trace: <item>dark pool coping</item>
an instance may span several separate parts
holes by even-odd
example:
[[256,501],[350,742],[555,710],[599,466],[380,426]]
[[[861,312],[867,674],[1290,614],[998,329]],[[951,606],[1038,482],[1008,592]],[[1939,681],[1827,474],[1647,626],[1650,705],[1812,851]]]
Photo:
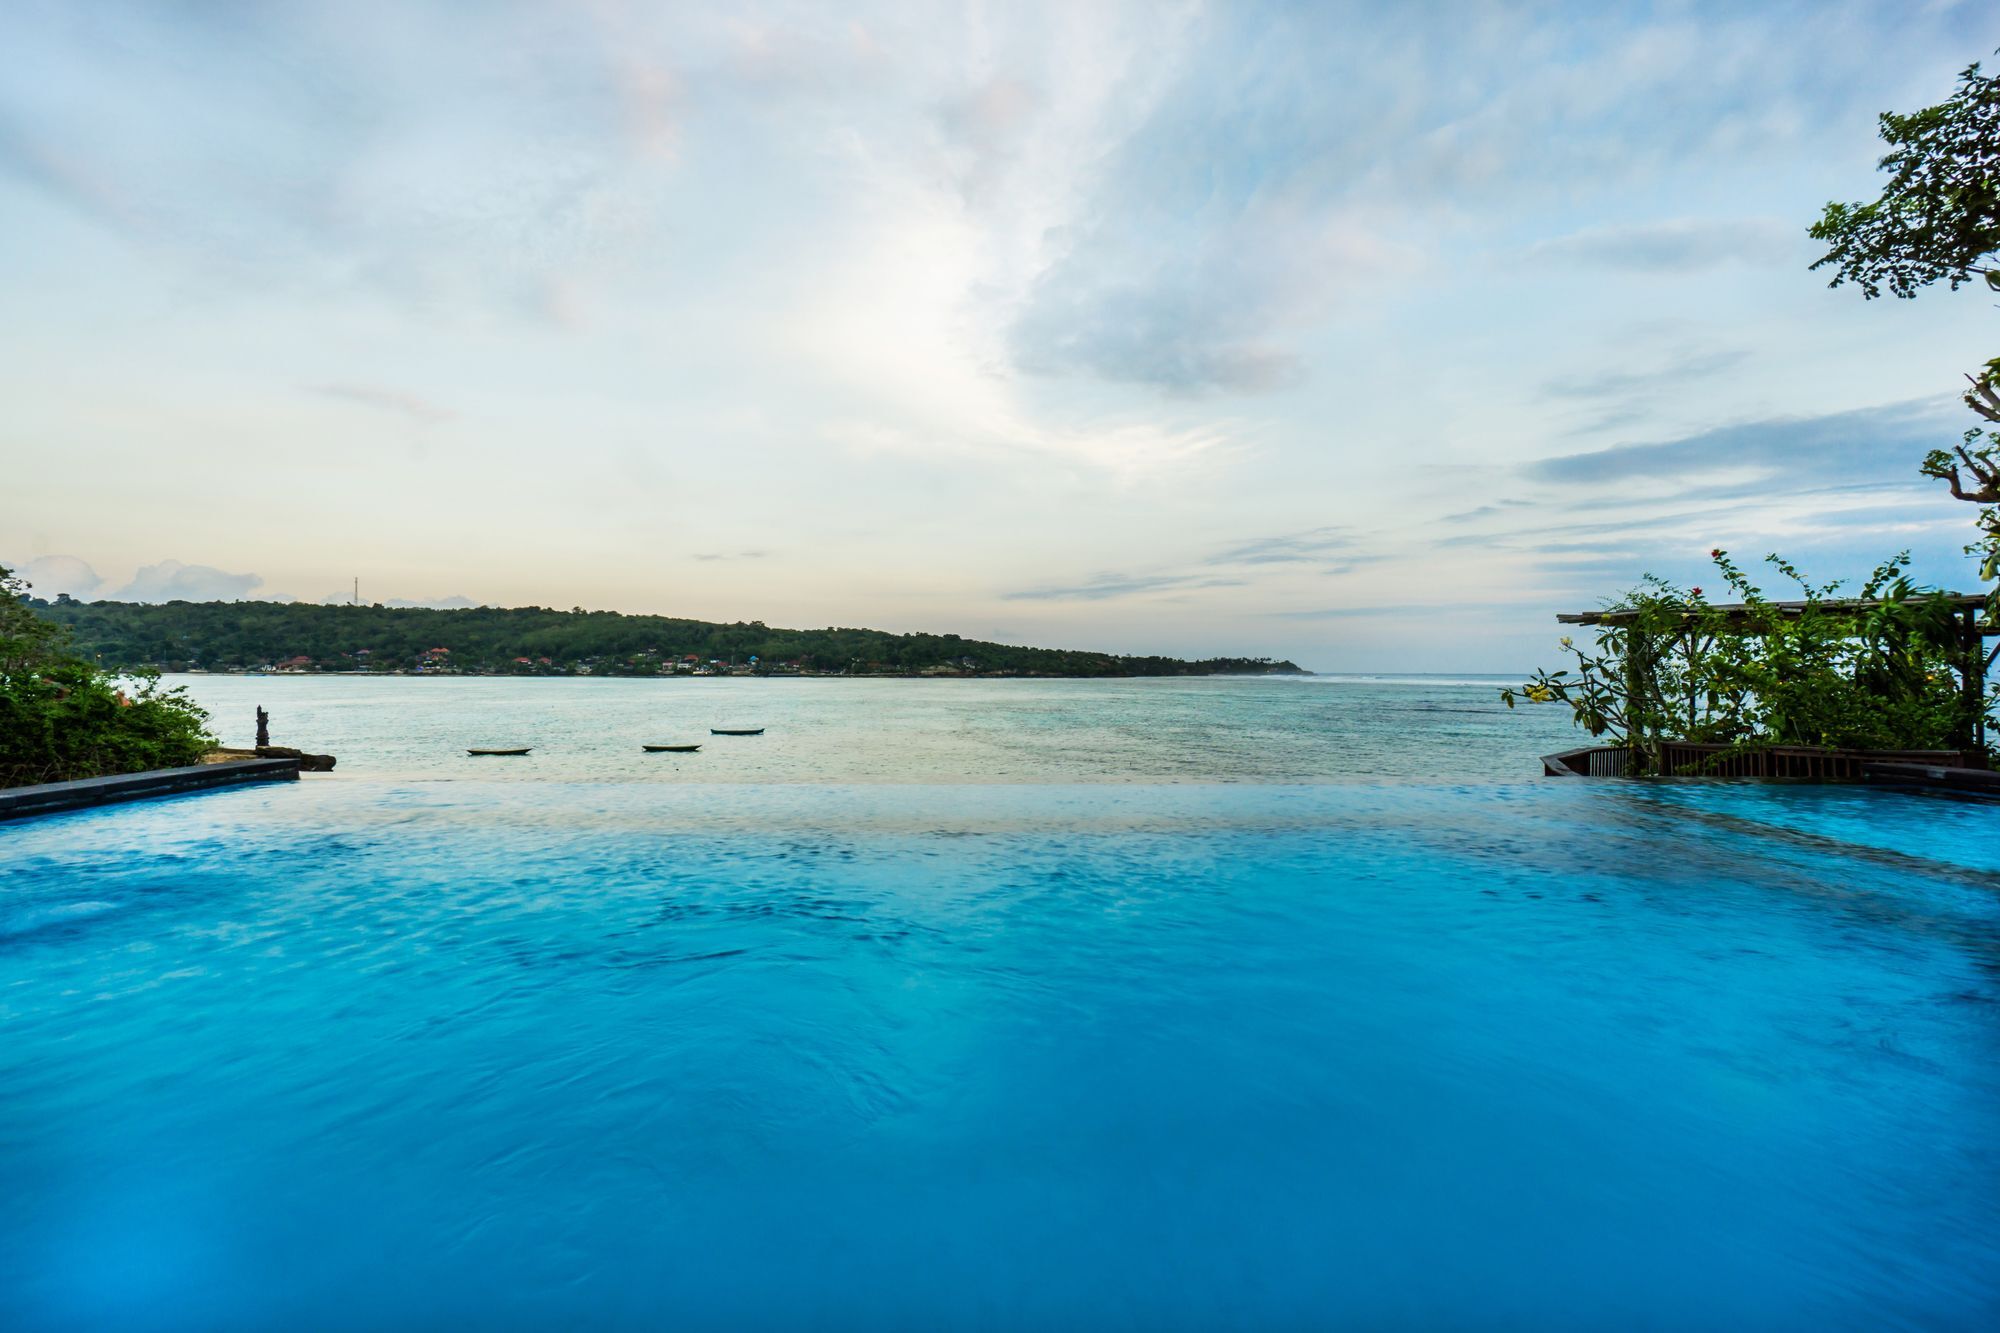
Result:
[[1956,793],[1970,793],[2000,800],[2000,772],[1959,767],[1896,762],[1881,762],[1864,765],[1864,776],[1870,782],[1912,789],[1944,790]]
[[88,808],[106,804],[194,792],[255,782],[297,780],[301,770],[300,758],[255,758],[55,783],[0,789],[0,821]]

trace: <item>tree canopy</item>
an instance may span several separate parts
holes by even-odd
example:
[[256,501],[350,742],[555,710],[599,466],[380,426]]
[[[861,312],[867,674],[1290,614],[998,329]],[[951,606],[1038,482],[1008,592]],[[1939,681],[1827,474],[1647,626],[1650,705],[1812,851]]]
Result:
[[1961,74],[1957,94],[1942,103],[1907,114],[1885,113],[1880,116],[1880,136],[1895,149],[1879,162],[1890,179],[1873,202],[1829,203],[1809,234],[1831,247],[1812,268],[1833,267],[1832,287],[1853,281],[1872,300],[1886,289],[1899,298],[1913,298],[1921,288],[1942,280],[1954,290],[1976,276],[2000,291],[2000,274],[1992,264],[2000,248],[2000,76],[1986,75],[1976,62]]
[[[1944,102],[1909,114],[1883,113],[1879,135],[1894,149],[1878,163],[1890,177],[1876,200],[1865,203],[1830,203],[1808,233],[1831,247],[1812,267],[1832,267],[1831,287],[1853,281],[1870,300],[1886,289],[1899,298],[1913,298],[1921,288],[1943,281],[1953,290],[1979,276],[1989,288],[2000,292],[2000,117],[2000,77],[1987,75],[1976,62],[1961,73],[1956,93]],[[1967,549],[1982,559],[1982,578],[1993,579],[2000,574],[2000,433],[1975,426],[1953,447],[1929,452],[1920,471],[1946,483],[1953,497],[1983,506],[1977,521],[1982,538]],[[1966,377],[1965,404],[1987,422],[2000,422],[2000,357]]]

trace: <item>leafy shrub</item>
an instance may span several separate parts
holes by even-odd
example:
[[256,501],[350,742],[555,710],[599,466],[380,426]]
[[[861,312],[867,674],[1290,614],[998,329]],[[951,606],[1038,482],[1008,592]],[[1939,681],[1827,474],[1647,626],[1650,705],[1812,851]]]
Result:
[[0,566],[0,787],[100,776],[196,763],[217,744],[206,728],[207,714],[179,689],[161,689],[156,673],[142,672],[123,677],[105,672],[74,653],[64,629],[36,616],[23,601],[27,585]]
[[1725,744],[1733,751],[1780,744],[1866,749],[1945,749],[1958,744],[1967,721],[1957,673],[1964,669],[1950,602],[1935,591],[1915,587],[1906,576],[1907,552],[1877,567],[1857,596],[1874,604],[1858,611],[1831,603],[1841,584],[1815,585],[1777,555],[1767,561],[1801,586],[1803,607],[1780,609],[1719,549],[1710,555],[1743,609],[1729,614],[1714,607],[1698,587],[1684,590],[1653,576],[1606,607],[1619,623],[1597,627],[1595,643],[1586,647],[1564,638],[1575,668],[1541,672],[1517,689],[1502,690],[1502,701],[1567,702],[1582,730],[1633,747],[1643,770],[1659,771],[1662,740]]

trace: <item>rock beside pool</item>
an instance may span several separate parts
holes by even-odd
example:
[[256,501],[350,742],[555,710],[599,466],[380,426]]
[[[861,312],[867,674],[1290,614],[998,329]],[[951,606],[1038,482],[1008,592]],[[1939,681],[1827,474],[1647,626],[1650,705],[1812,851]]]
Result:
[[333,770],[337,757],[330,755],[311,754],[292,748],[266,745],[253,748],[222,747],[203,755],[201,762],[205,764],[232,762],[255,758],[292,758],[300,760],[301,771],[321,772]]
[[256,748],[255,755],[260,758],[294,758],[300,760],[301,771],[314,772],[332,771],[336,763],[336,757],[331,755],[310,754],[291,747],[261,746]]

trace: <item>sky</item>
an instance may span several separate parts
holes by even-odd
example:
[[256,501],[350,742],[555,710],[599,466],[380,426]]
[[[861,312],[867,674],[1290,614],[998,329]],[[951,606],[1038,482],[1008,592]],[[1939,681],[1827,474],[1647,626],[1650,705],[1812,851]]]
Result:
[[1969,290],[1871,302],[1813,272],[1808,226],[1826,201],[1875,195],[1876,114],[1942,101],[1960,69],[2000,47],[2000,12],[1981,4],[966,4],[317,3],[8,2],[0,19],[0,556],[50,597],[347,599],[404,604],[570,605],[802,627],[852,625],[1124,652],[1284,656],[1321,671],[1518,671],[1554,660],[1555,612],[1592,608],[1648,573],[1711,586],[1710,547],[1752,564],[1780,550],[1819,579],[1856,581],[1900,548],[1931,583],[1973,587],[1971,510],[1916,474],[1920,458],[1973,424],[1955,392],[1996,350],[1993,298]]

